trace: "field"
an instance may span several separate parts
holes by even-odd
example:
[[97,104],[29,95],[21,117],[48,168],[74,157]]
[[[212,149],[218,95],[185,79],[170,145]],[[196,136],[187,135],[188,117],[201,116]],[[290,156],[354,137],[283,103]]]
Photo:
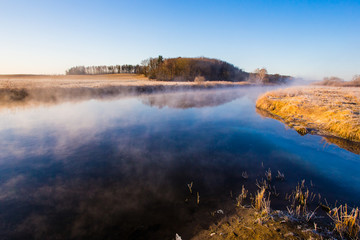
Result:
[[[148,80],[148,78],[142,75],[134,74],[107,74],[105,75],[0,75],[0,89],[9,88],[50,88],[57,87],[66,88],[83,87],[92,88],[107,87],[111,86],[115,87],[122,86],[196,86],[200,83],[192,82],[160,81]],[[243,82],[211,81],[207,81],[200,84],[206,86],[232,86],[245,85],[249,83]]]
[[162,91],[173,91],[187,89],[205,89],[219,87],[233,87],[251,85],[246,82],[234,82],[216,81],[192,82],[158,81],[150,80],[143,75],[131,74],[108,74],[104,75],[0,75],[0,105],[4,107],[36,105],[41,104],[52,104],[63,101],[76,101],[94,98],[100,99],[112,97],[117,97],[123,95],[129,95]]
[[257,100],[256,107],[261,110],[271,114],[275,118],[279,119],[303,135],[308,133],[340,138],[356,142],[360,142],[360,88],[326,87],[316,87],[290,88],[266,93]]

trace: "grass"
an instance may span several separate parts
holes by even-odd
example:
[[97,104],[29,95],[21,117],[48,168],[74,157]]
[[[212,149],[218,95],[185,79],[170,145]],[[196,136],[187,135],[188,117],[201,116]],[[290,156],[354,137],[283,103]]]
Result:
[[142,75],[132,74],[107,74],[105,75],[0,75],[0,110],[15,107],[22,107],[55,104],[67,101],[79,101],[96,98],[97,99],[111,98],[121,96],[138,95],[147,93],[171,91],[211,89],[221,87],[236,87],[250,85],[251,83],[243,82],[209,81],[199,82],[194,82],[158,81],[150,80]]
[[309,192],[308,188],[305,188],[305,180],[302,181],[302,182],[297,185],[295,189],[290,195],[286,196],[286,199],[290,201],[291,203],[290,209],[288,206],[288,211],[289,213],[298,217],[303,216],[308,216],[308,207],[309,201],[313,200],[315,195],[314,194]]
[[23,88],[27,89],[34,88],[72,88],[79,87],[94,88],[115,86],[190,86],[194,86],[198,87],[199,85],[208,86],[234,86],[249,85],[248,82],[213,81],[204,81],[200,83],[196,82],[159,81],[150,80],[143,75],[137,74],[106,74],[104,75],[0,75],[0,89],[15,88]]
[[242,185],[242,190],[238,197],[236,199],[237,203],[236,206],[238,207],[242,206],[244,200],[247,198],[248,190],[245,189],[244,185]]
[[330,211],[329,215],[334,222],[335,227],[334,230],[335,230],[339,233],[342,238],[345,236],[349,237],[352,239],[359,239],[360,225],[360,212],[358,208],[354,208],[350,211],[347,205],[340,205],[340,206]]
[[289,126],[295,129],[298,133],[303,135],[309,133],[327,136],[333,136],[338,137],[352,141],[360,142],[360,88],[343,88],[321,87],[305,87],[301,88],[290,88],[266,93],[257,100],[256,105],[257,108],[270,114],[274,117],[284,122]]
[[[236,199],[236,203],[235,214],[225,216],[208,228],[196,234],[193,239],[335,239],[340,237],[342,239],[359,239],[360,225],[360,212],[358,208],[351,209],[346,205],[332,209],[328,208],[329,205],[325,199],[326,205],[320,203],[321,198],[320,194],[311,193],[305,184],[305,180],[300,181],[290,195],[286,194],[285,199],[290,200],[290,206],[287,207],[288,213],[277,210],[271,210],[270,205],[270,191],[273,197],[272,187],[265,178],[260,181],[256,181],[256,186],[259,188],[253,198],[250,193],[250,198],[252,201],[252,207],[244,207],[243,203],[249,194],[243,184],[241,192]],[[322,220],[326,215],[316,216],[317,210],[321,208],[327,212],[334,224],[334,231],[331,231],[332,225],[326,220]],[[216,219],[216,213],[221,211],[223,215],[225,213],[221,210],[217,210],[210,215]],[[278,175],[282,178],[275,178],[278,180],[284,179],[284,174],[278,171]],[[270,169],[265,172],[269,173]],[[309,183],[313,186],[312,182]]]
[[271,211],[270,206],[270,192],[267,198],[266,195],[266,187],[264,186],[262,186],[260,190],[258,190],[255,196],[254,204],[254,208],[259,211],[260,211],[262,215],[269,215]]

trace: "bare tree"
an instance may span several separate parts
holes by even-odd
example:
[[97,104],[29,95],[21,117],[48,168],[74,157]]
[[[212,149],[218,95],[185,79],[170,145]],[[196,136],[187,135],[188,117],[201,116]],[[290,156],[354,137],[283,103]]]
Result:
[[260,82],[260,83],[264,83],[268,82],[267,73],[268,75],[267,69],[265,68],[256,68],[258,69],[254,69],[256,70],[254,71],[256,75]]

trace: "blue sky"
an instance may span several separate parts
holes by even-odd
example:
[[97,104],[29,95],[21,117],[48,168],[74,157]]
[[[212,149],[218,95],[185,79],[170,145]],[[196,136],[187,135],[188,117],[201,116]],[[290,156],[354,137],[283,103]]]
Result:
[[126,0],[122,1],[68,0],[0,0],[0,74],[15,73],[62,73],[71,66],[84,65],[136,64],[149,57],[160,55],[167,57],[192,57],[203,56],[225,60],[247,71],[252,71],[258,67],[266,67],[270,73],[278,73],[313,79],[320,79],[326,76],[338,76],[350,81],[354,74],[360,74],[360,1],[267,1],[247,0],[217,1],[213,0],[151,1]]

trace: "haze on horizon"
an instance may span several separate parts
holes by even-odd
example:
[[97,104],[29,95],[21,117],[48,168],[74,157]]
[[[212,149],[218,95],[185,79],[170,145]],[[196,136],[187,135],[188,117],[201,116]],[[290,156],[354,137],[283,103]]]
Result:
[[236,65],[246,71],[252,71],[259,67],[266,67],[270,73],[277,73],[313,79],[320,79],[326,76],[336,76],[349,80],[356,74],[360,74],[360,34],[359,1],[257,1],[188,1],[139,1],[135,0],[111,1],[84,1],[76,0],[52,1],[0,0],[1,5],[0,14],[0,74],[64,74],[65,70],[73,66],[86,65],[138,64],[144,59],[161,54],[165,57],[192,57],[203,56],[220,59]]

